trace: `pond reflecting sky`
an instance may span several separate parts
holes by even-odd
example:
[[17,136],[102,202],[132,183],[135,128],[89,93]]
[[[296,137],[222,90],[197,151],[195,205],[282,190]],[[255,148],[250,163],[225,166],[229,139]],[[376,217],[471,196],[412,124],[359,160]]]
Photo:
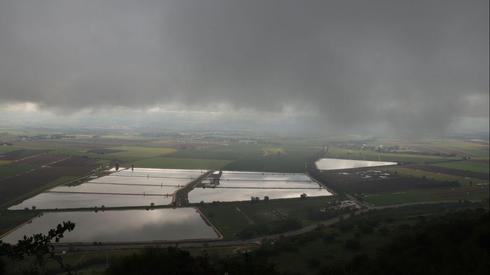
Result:
[[395,162],[370,161],[360,160],[338,159],[333,158],[322,158],[315,163],[319,170],[334,170],[349,169],[356,168],[371,167],[382,166],[397,165],[397,163]]
[[156,205],[166,205],[171,203],[173,197],[153,196],[145,196],[121,195],[99,194],[58,193],[50,193],[46,192],[35,196],[9,208],[9,209],[14,210],[36,207],[38,209],[62,209],[79,208],[100,207],[103,205],[107,207],[134,206],[149,206],[152,202]]
[[103,205],[107,207],[134,206],[149,206],[152,202],[156,205],[166,205],[171,203],[172,198],[165,196],[149,196],[152,195],[171,195],[180,188],[199,176],[204,172],[203,170],[171,169],[158,169],[136,168],[132,171],[131,169],[114,172],[109,175],[94,179],[76,186],[59,186],[37,195],[9,208],[10,209],[18,209],[31,208],[34,206],[38,209],[49,209],[101,207]]
[[[22,209],[35,207],[39,209],[69,209],[78,208],[134,206],[148,206],[152,203],[156,205],[169,205],[172,201],[172,196],[152,196],[156,195],[171,195],[180,188],[201,175],[204,171],[200,170],[158,169],[136,168],[133,170],[123,170],[74,186],[59,186],[35,196],[9,208],[10,209]],[[277,173],[253,172],[223,171],[219,187],[225,188],[208,189],[197,188],[189,193],[189,201],[195,203],[199,202],[226,201],[237,201],[250,200],[251,196],[263,198],[268,195],[270,199],[283,198],[296,198],[304,193],[308,196],[327,196],[332,194],[304,174],[298,173]]]
[[281,173],[249,172],[223,171],[218,188],[196,188],[189,193],[189,201],[193,203],[219,201],[246,201],[250,200],[252,196],[262,199],[267,195],[269,199],[292,198],[297,198],[304,193],[308,196],[327,196],[332,194],[304,174],[294,173]]
[[106,211],[93,212],[85,211],[46,213],[39,217],[35,218],[29,223],[23,225],[3,238],[4,242],[14,243],[25,235],[29,236],[36,233],[46,233],[60,223],[64,221],[71,221],[75,223],[75,230],[71,232],[66,233],[62,241],[67,242],[140,242],[170,240],[197,239],[214,239],[218,237],[215,231],[203,220],[198,212],[193,208],[178,208],[176,209],[136,210]]
[[249,201],[252,196],[258,197],[262,200],[265,196],[269,196],[270,199],[293,198],[299,198],[301,194],[305,193],[308,197],[317,196],[328,196],[332,194],[325,189],[254,189],[236,189],[214,188],[197,188],[189,193],[189,201],[192,203],[198,203],[202,201],[206,202],[221,201]]

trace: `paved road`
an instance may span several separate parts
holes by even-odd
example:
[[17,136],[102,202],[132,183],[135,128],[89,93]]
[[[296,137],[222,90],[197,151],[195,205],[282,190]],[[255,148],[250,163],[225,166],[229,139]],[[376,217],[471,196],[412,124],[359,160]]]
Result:
[[172,204],[178,207],[180,207],[185,206],[189,204],[188,197],[188,193],[196,186],[205,178],[213,172],[214,171],[207,171],[207,172],[203,174],[175,192],[174,195],[173,199]]
[[[397,208],[409,206],[422,205],[440,204],[449,203],[456,203],[461,201],[459,200],[445,200],[443,201],[431,201],[419,202],[405,203],[393,205],[379,206],[370,206],[369,209],[375,210],[379,210],[391,208]],[[469,202],[476,203],[480,202],[483,200],[465,200]]]

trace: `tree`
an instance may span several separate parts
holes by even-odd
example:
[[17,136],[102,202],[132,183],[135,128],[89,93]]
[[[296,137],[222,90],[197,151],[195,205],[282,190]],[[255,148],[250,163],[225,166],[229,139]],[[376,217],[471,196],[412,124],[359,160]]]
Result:
[[120,275],[128,274],[143,275],[165,274],[166,275],[200,275],[223,274],[243,275],[256,274],[266,274],[271,275],[278,274],[273,265],[268,260],[265,256],[252,253],[245,253],[237,255],[233,257],[215,258],[212,262],[205,251],[201,256],[193,256],[188,252],[175,247],[170,247],[166,248],[148,248],[139,253],[124,257],[112,262],[106,272],[109,275],[115,274]]
[[[73,274],[69,268],[69,267],[64,264],[62,257],[56,254],[54,245],[52,244],[53,240],[57,243],[60,239],[64,237],[64,233],[68,231],[69,232],[73,230],[76,225],[70,221],[66,221],[61,224],[58,224],[56,228],[52,229],[51,228],[47,234],[38,233],[30,237],[24,236],[23,240],[19,240],[17,244],[13,245],[0,241],[0,257],[4,256],[16,261],[20,261],[27,257],[34,257],[35,261],[28,274],[40,274],[40,268],[43,268],[46,262],[46,259],[51,259],[57,262],[64,271],[68,274]],[[0,275],[3,270],[0,268]],[[2,266],[0,262],[0,267]]]
[[351,238],[353,239],[346,240],[344,245],[345,247],[346,248],[352,250],[356,250],[360,249],[361,245],[359,240],[355,238]]

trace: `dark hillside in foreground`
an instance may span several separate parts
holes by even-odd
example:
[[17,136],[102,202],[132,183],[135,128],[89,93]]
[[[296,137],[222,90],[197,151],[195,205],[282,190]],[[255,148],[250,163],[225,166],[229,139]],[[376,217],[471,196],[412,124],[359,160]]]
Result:
[[[173,248],[165,249],[150,249],[138,254],[122,258],[111,265],[106,274],[273,274],[459,274],[488,274],[490,267],[488,260],[490,255],[489,214],[487,210],[477,209],[475,210],[462,210],[443,215],[431,216],[418,216],[410,222],[406,220],[398,220],[388,213],[380,212],[347,220],[337,226],[339,230],[334,232],[321,228],[313,232],[293,238],[282,239],[274,243],[267,243],[257,250],[253,252],[230,257],[216,258],[208,257],[206,253],[196,257],[192,256],[187,252]],[[309,255],[304,253],[305,249],[311,254],[315,252],[325,253],[330,250],[309,250],[311,244],[336,247],[336,256],[328,255]],[[296,261],[302,261],[309,264],[301,271],[297,270]],[[379,235],[375,248],[370,245],[369,241],[374,235]],[[297,260],[291,260],[284,254],[290,254]]]

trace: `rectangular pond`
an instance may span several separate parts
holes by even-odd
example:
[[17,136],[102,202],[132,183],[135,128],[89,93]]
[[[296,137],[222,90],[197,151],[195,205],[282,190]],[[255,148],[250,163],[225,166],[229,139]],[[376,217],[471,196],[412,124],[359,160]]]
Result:
[[118,172],[111,174],[115,176],[134,177],[138,177],[159,178],[168,179],[173,178],[178,179],[191,180],[196,178],[207,171],[207,170],[178,169],[167,169],[145,168],[134,168],[134,170],[128,169],[118,171]]
[[398,165],[394,162],[372,161],[360,160],[340,159],[332,158],[323,158],[316,161],[316,167],[320,170],[338,170],[349,169],[369,167],[385,166]]
[[237,189],[215,188],[196,188],[191,192],[189,194],[189,201],[192,203],[208,202],[219,201],[223,202],[236,201],[250,201],[252,197],[259,197],[262,201],[266,195],[271,199],[299,198],[304,193],[309,197],[324,196],[328,196],[332,194],[323,188],[315,189]]
[[9,208],[11,210],[17,210],[34,207],[37,209],[63,209],[103,207],[145,206],[150,206],[152,202],[155,205],[169,205],[172,201],[172,197],[159,196],[127,195],[95,194],[63,193],[52,193],[46,192],[35,196]]
[[179,189],[178,187],[159,185],[152,186],[150,185],[144,185],[113,183],[109,184],[95,183],[90,182],[75,186],[60,186],[49,190],[49,192],[60,192],[87,193],[96,193],[119,194],[138,194],[142,195],[151,194],[167,194],[172,195],[175,191]]
[[320,186],[304,174],[296,173],[277,173],[255,172],[239,172],[223,171],[220,181],[220,186],[225,187],[229,187],[272,188],[316,188]]
[[223,171],[222,174],[221,179],[229,180],[242,181],[251,181],[255,180],[264,181],[286,181],[303,182],[301,181],[309,182],[312,180],[304,174],[300,173],[282,173],[260,172],[233,171]]
[[75,223],[75,229],[71,232],[67,232],[61,242],[141,242],[164,241],[186,240],[207,239],[217,239],[219,236],[211,226],[204,221],[199,212],[193,208],[179,208],[175,209],[131,210],[90,212],[86,211],[62,212],[49,212],[35,218],[30,222],[23,225],[3,237],[1,240],[9,243],[14,243],[23,238],[24,235],[29,236],[36,233],[46,233],[52,228],[64,221],[70,221]]
[[220,201],[244,201],[251,200],[251,197],[258,197],[263,200],[266,195],[270,199],[293,198],[297,198],[304,194],[308,196],[330,196],[330,192],[304,174],[294,173],[280,173],[250,172],[223,171],[218,185],[212,185],[208,184],[204,186],[194,188],[189,194],[189,202],[194,203]]
[[109,175],[94,179],[79,185],[71,186],[59,186],[37,195],[9,208],[10,209],[24,209],[26,208],[51,209],[91,208],[95,207],[148,206],[152,203],[156,205],[166,205],[171,203],[173,194],[179,189],[198,177],[206,171],[202,170],[156,169],[139,168],[135,168],[134,171],[130,169],[120,170]]

